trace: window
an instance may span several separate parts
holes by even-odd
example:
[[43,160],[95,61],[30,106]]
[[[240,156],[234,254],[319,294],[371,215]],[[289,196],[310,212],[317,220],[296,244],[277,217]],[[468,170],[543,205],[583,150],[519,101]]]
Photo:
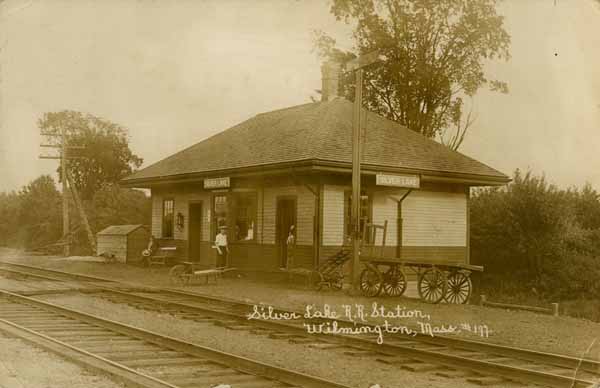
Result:
[[228,227],[227,236],[234,242],[254,241],[256,236],[257,202],[257,196],[255,192],[236,192],[234,193],[215,195],[213,202],[214,226],[213,233],[214,231],[213,239],[218,232],[220,227],[224,226]]
[[[344,233],[345,243],[350,243],[351,239],[352,225],[351,226],[352,204],[352,191],[345,191],[344,196]],[[371,202],[369,197],[365,191],[361,191],[360,214],[360,228],[361,238],[363,237],[362,235],[364,228],[365,223],[369,223],[371,220]]]
[[227,195],[216,195],[214,198],[214,207],[213,211],[214,217],[214,226],[215,224],[213,239],[219,231],[219,228],[223,226],[227,227],[228,206]]
[[234,196],[234,233],[233,237],[234,241],[253,241],[255,238],[257,198],[256,193],[236,193]]
[[163,238],[173,238],[174,216],[174,199],[165,199],[163,202],[163,209],[162,230],[162,234]]

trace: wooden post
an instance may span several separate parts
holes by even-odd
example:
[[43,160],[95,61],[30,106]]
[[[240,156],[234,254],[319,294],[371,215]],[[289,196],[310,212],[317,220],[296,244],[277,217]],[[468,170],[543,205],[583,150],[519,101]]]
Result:
[[75,185],[70,174],[69,175],[68,171],[66,176],[72,193],[75,204],[82,222],[84,225],[87,235],[89,244],[92,251],[94,255],[97,253],[96,248],[96,242],[95,238],[88,221],[83,204],[80,198]]
[[352,197],[351,201],[352,245],[353,251],[352,268],[352,288],[355,293],[360,292],[360,257],[359,253],[360,247],[360,214],[361,192],[361,174],[360,170],[361,156],[361,124],[362,92],[362,79],[363,71],[360,67],[356,72],[355,95],[355,99],[353,108],[352,157]]
[[65,243],[64,248],[64,256],[66,257],[70,256],[69,214],[68,199],[67,169],[67,152],[66,135],[65,130],[63,127],[61,130],[61,168],[62,190],[62,195],[63,229],[63,238]]
[[379,61],[380,57],[379,51],[373,51],[346,63],[346,70],[355,72],[355,99],[353,107],[352,157],[352,188],[351,211],[351,223],[352,229],[351,233],[352,245],[352,261],[351,272],[352,282],[351,293],[356,294],[360,293],[360,232],[361,174],[360,170],[361,156],[361,120],[362,100],[363,68]]
[[551,303],[552,307],[552,312],[555,317],[559,316],[559,304],[557,303]]

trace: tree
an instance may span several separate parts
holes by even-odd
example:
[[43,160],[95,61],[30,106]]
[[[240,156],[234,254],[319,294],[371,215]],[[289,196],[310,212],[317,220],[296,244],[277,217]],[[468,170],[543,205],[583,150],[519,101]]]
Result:
[[575,189],[572,193],[574,197],[573,201],[575,208],[577,219],[582,228],[587,229],[596,229],[600,228],[600,194],[592,188],[591,184],[586,183],[580,191]]
[[[360,54],[378,50],[386,57],[382,62],[366,69],[363,97],[367,108],[430,138],[437,138],[453,149],[458,149],[473,122],[472,114],[463,119],[464,99],[473,97],[480,88],[486,85],[492,90],[507,93],[508,85],[504,82],[487,79],[483,68],[486,60],[509,59],[510,36],[503,28],[503,17],[496,12],[497,0],[334,0],[330,12],[338,19],[354,25],[355,54],[337,49],[335,39],[320,31],[315,31],[315,47],[321,57],[341,62]],[[353,94],[353,80],[347,75],[342,78],[342,90],[350,99]]]
[[150,225],[151,221],[151,214],[152,206],[151,199],[141,191],[133,189],[122,188],[115,184],[104,184],[99,191],[96,192],[91,203],[92,210],[91,217],[92,226],[94,230],[99,231],[111,225],[130,224],[141,224]]
[[15,192],[11,192],[7,193],[3,192],[0,195],[0,246],[10,246],[18,243],[18,234],[20,227],[18,218],[20,209],[20,196]]
[[34,248],[57,241],[60,237],[62,233],[62,227],[61,204],[62,197],[60,193],[56,188],[55,183],[51,176],[47,175],[42,175],[23,188],[19,193],[19,201],[18,224],[21,228],[21,245],[27,248]]
[[588,184],[580,191],[576,189],[562,190],[547,182],[544,176],[536,176],[529,172],[523,174],[517,170],[511,183],[504,188],[486,188],[475,192],[470,202],[470,221],[471,261],[485,267],[483,284],[490,290],[498,288],[505,293],[507,289],[530,296],[533,288],[539,296],[551,300],[587,297],[600,298],[600,226],[594,216],[600,214],[600,201],[596,192]]
[[[65,111],[45,113],[38,123],[41,131],[58,134],[64,129],[70,146],[83,146],[83,149],[69,151],[71,156],[78,156],[74,159],[69,159],[68,169],[75,185],[84,199],[91,199],[96,191],[106,182],[116,182],[142,164],[143,160],[130,150],[127,130],[119,125],[92,115],[69,110]],[[58,144],[60,138],[53,135],[52,140]],[[62,178],[58,169],[59,176],[62,182]]]
[[[88,216],[91,228],[94,232],[98,232],[111,225],[138,224],[150,225],[151,221],[151,210],[152,206],[151,199],[141,191],[133,189],[121,188],[117,183],[105,183],[94,194],[92,199],[85,204],[85,211]],[[73,221],[75,231],[73,238],[73,250],[81,254],[90,254],[89,245],[85,231],[81,224],[81,219],[77,218]]]

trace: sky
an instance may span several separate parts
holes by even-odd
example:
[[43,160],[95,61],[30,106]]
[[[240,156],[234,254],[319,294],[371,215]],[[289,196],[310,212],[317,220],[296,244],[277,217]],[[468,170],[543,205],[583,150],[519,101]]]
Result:
[[[17,0],[0,2],[0,191],[15,190],[44,173],[55,173],[56,161],[39,159],[41,138],[36,122],[46,112],[67,109],[87,112],[120,124],[129,129],[131,149],[148,165],[257,114],[307,102],[321,86],[319,60],[312,49],[312,30],[321,29],[337,38],[342,48],[352,49],[351,29],[329,14],[329,0],[208,0],[204,1],[134,0]],[[600,6],[593,0],[505,0],[499,8],[512,39],[510,62],[486,63],[487,77],[508,82],[511,93],[505,95],[481,90],[472,101],[477,119],[460,151],[510,175],[517,168],[545,174],[548,180],[562,187],[590,183],[600,191]]]

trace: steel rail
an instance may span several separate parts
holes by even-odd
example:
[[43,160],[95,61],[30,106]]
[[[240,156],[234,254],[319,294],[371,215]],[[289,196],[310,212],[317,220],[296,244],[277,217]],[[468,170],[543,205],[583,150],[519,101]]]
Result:
[[[389,343],[377,344],[374,339],[363,338],[350,335],[310,334],[310,336],[325,342],[339,344],[360,350],[368,350],[373,352],[373,356],[389,356],[412,357],[422,361],[439,364],[453,368],[466,369],[478,373],[506,378],[510,380],[528,381],[555,387],[570,387],[573,383],[584,386],[590,385],[594,381],[549,372],[525,367],[509,365],[498,361],[494,362],[474,356],[492,355],[497,356],[507,356],[498,352],[490,353],[487,349],[482,353],[482,349],[472,349],[441,346],[435,342],[436,349],[419,348],[409,341],[396,340]],[[221,319],[237,320],[257,327],[296,334],[300,337],[308,336],[305,329],[301,326],[283,321],[246,320],[244,315],[199,306],[180,301],[176,302],[129,292],[108,289],[105,291],[117,294],[125,298],[142,300],[159,304],[156,309],[160,312],[162,305],[197,312]],[[509,347],[503,347],[510,350],[513,359],[520,360],[522,364],[532,361],[540,363],[544,366],[553,366],[576,370],[578,360],[574,358],[556,358],[561,356],[539,353],[545,358],[542,362],[538,359],[525,359],[522,354]],[[468,356],[460,354],[466,350],[472,350],[479,354]],[[600,369],[600,363],[589,360],[597,367],[596,374]],[[564,364],[567,359],[569,365]]]
[[110,375],[110,376],[137,388],[171,388],[176,387],[172,385],[107,359],[70,345],[64,342],[34,331],[22,326],[4,319],[0,318],[0,330],[47,350],[58,354],[80,365],[90,367],[96,371]]
[[[360,338],[348,335],[310,334],[327,342],[334,342],[369,350],[376,353],[409,356],[428,362],[434,362],[447,366],[465,369],[509,379],[524,380],[555,387],[585,386],[593,384],[593,380],[583,379],[533,368],[544,366],[553,366],[573,370],[574,372],[578,369],[598,376],[600,372],[600,362],[592,360],[572,357],[474,341],[438,336],[432,338],[428,336],[409,337],[408,343],[414,340],[437,347],[437,349],[420,349],[412,344],[404,346],[399,338],[394,337],[392,343],[377,344],[372,339]],[[173,301],[127,292],[106,287],[99,287],[111,292],[126,297],[144,300],[178,308],[183,308],[225,319],[243,320],[245,316],[242,314],[212,309],[178,301]],[[223,303],[250,308],[251,304],[233,300],[173,289],[164,289],[145,287],[143,289],[159,294],[167,294],[196,299],[203,299],[213,303]],[[296,325],[277,321],[251,321],[251,323],[260,327],[291,332],[301,335],[306,335],[306,330]],[[508,365],[504,363],[487,361],[475,356],[482,356],[481,353],[543,364],[523,367]],[[479,354],[468,356],[452,354],[453,350],[474,352]],[[51,270],[48,272],[58,272],[62,275],[69,276],[68,272]],[[276,309],[275,312],[290,312],[290,310]],[[35,267],[33,268],[42,271],[46,269]],[[349,324],[349,321],[337,320]],[[449,349],[451,353],[443,353]]]
[[[24,296],[0,289],[0,297],[20,305],[26,305],[38,308],[57,317],[61,316],[96,327],[101,328],[125,337],[139,340],[194,357],[232,368],[243,373],[274,382],[266,385],[281,387],[286,386],[312,388],[349,388],[344,385],[324,379],[231,354],[177,339],[139,328],[60,306],[33,298]],[[68,345],[52,337],[52,334],[43,334],[27,328],[27,321],[31,326],[36,317],[30,317],[30,312],[15,310],[5,309],[1,322],[36,335],[48,341],[52,341],[58,345]],[[69,348],[87,356],[93,356],[102,361],[108,361],[113,366],[125,370],[122,364],[102,357],[96,356],[91,352],[86,352],[70,344]],[[162,383],[169,387],[178,387],[151,376],[145,375],[158,383]],[[56,322],[51,316],[43,315],[44,322]],[[133,368],[128,368],[131,373]]]

